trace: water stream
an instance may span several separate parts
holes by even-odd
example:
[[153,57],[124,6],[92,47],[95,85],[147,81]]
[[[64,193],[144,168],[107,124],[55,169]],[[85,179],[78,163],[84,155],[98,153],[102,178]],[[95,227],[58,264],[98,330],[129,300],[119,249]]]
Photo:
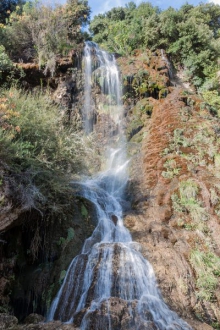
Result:
[[[141,255],[141,246],[132,240],[130,233],[123,225],[123,212],[122,207],[124,198],[124,192],[128,178],[128,161],[126,157],[126,144],[120,124],[123,117],[123,108],[121,104],[121,98],[119,74],[114,57],[100,50],[97,45],[89,42],[86,46],[85,51],[86,62],[85,69],[87,84],[86,91],[91,92],[92,75],[97,75],[102,83],[102,91],[105,95],[110,96],[113,101],[109,102],[108,113],[114,123],[119,127],[117,136],[114,140],[114,148],[110,145],[106,150],[107,158],[105,171],[85,180],[80,183],[80,195],[92,202],[96,210],[97,225],[91,237],[85,241],[81,254],[72,260],[62,285],[56,297],[53,302],[49,313],[48,320],[60,320],[67,323],[73,323],[83,330],[130,330],[141,330],[146,329],[157,330],[191,330],[190,326],[178,317],[176,313],[172,312],[164,302],[158,289],[153,270],[151,264]],[[87,135],[93,128],[89,104],[91,100],[91,95],[85,95],[84,124]]]

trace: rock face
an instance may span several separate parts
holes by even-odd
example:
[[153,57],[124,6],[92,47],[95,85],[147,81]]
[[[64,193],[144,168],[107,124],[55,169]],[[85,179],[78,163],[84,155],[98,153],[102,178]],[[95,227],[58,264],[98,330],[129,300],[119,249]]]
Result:
[[[109,322],[109,313],[111,316],[111,325],[112,329],[119,330],[133,330],[137,329],[154,330],[158,329],[154,324],[150,312],[146,310],[145,315],[145,322],[138,315],[134,313],[132,315],[131,310],[135,310],[137,306],[137,301],[128,302],[120,298],[114,297],[102,302],[100,308],[96,310],[89,313],[88,317],[90,321],[89,324],[89,329],[94,330],[98,330],[107,329]],[[79,313],[76,319],[75,323],[80,325],[81,319],[83,313]]]
[[[126,100],[129,116],[141,124],[138,130],[129,135],[130,139],[130,150],[133,160],[130,188],[133,193],[133,211],[128,213],[125,218],[125,223],[132,233],[133,239],[142,245],[145,257],[151,262],[155,271],[159,286],[165,300],[171,308],[184,318],[195,318],[195,314],[200,319],[216,328],[220,327],[219,280],[220,263],[219,244],[220,223],[219,216],[220,186],[218,161],[219,143],[218,130],[219,120],[210,113],[208,107],[201,98],[178,85],[174,87],[167,87],[168,93],[165,98],[156,97],[152,94],[148,98],[139,91],[135,106],[131,104],[130,94]],[[145,84],[149,89],[149,78],[158,83],[154,75],[155,65],[151,76],[151,64],[156,58],[148,52],[148,78],[143,78],[141,84]],[[144,58],[147,54],[141,54],[130,60],[133,68],[147,67],[140,57]],[[203,323],[187,320],[196,329],[212,329]],[[124,73],[130,69],[126,66],[121,68]],[[162,59],[157,57],[157,62],[159,66]],[[149,103],[152,107],[149,115]],[[165,78],[167,72],[164,67]]]
[[47,227],[44,222],[40,222],[39,213],[32,211],[23,212],[16,221],[16,226],[9,228],[1,235],[1,247],[0,251],[1,255],[0,266],[0,312],[11,311],[18,317],[19,321],[24,319],[29,314],[35,312],[45,314],[64,277],[69,264],[74,256],[79,253],[86,238],[91,235],[94,229],[93,216],[93,207],[86,201],[81,198],[72,202],[72,216],[66,219],[65,223],[59,223],[59,221]]
[[[155,271],[159,286],[166,303],[196,330],[220,329],[220,244],[219,240],[220,234],[220,160],[219,119],[211,114],[207,105],[198,97],[171,80],[171,67],[163,52],[137,51],[133,57],[127,59],[119,58],[118,62],[124,79],[124,103],[126,110],[124,121],[128,141],[128,151],[132,159],[130,184],[127,191],[132,203],[132,209],[125,214],[125,224],[132,234],[134,240],[141,244],[144,256],[150,261]],[[52,229],[45,228],[40,225],[31,227],[30,223],[38,223],[40,217],[35,212],[15,207],[7,192],[7,186],[2,185],[0,189],[1,212],[0,217],[0,229],[5,232],[0,237],[0,273],[0,312],[12,312],[23,321],[28,314],[36,312],[44,315],[63,279],[67,267],[74,255],[79,253],[85,239],[92,231],[94,227],[92,221],[93,208],[86,201],[79,199],[74,206],[74,218],[61,224],[57,222]],[[72,61],[61,62],[59,74],[49,80],[54,100],[59,103],[66,114],[67,121],[76,123],[81,127],[81,111],[83,100],[83,76],[80,62],[76,62],[72,71]],[[106,305],[113,316],[113,329],[118,330],[134,330],[137,323],[140,329],[156,330],[149,315],[149,319],[144,323],[128,313],[128,303],[119,298],[114,297],[103,302],[100,309],[90,313],[91,330],[105,330],[105,321],[108,316]],[[16,318],[7,314],[0,314],[0,328],[17,330],[24,329],[76,329],[86,311],[77,314],[75,326],[63,324],[59,321],[46,323],[39,322],[41,318],[30,317],[26,324],[19,325]],[[100,98],[100,85],[94,85],[93,91],[96,101],[95,108],[96,133],[98,139],[108,138],[103,130],[103,122],[107,126],[109,120],[103,110],[108,101]],[[40,252],[34,259],[30,254],[30,245],[40,237],[44,237]],[[34,80],[29,80],[26,87],[32,86]],[[29,67],[25,70],[35,70],[39,69]],[[131,301],[133,307],[137,301]]]

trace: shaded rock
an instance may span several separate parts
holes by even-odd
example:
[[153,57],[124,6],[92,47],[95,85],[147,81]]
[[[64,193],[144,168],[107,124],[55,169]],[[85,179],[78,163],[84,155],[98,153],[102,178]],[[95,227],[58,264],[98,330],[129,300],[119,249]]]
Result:
[[34,313],[33,313],[29,315],[25,318],[24,323],[27,324],[36,324],[40,322],[43,322],[44,321],[44,317],[41,315]]
[[15,316],[13,316],[9,315],[5,313],[0,313],[0,329],[3,330],[5,329],[6,330],[12,329],[16,324],[17,326],[18,320]]
[[71,324],[63,324],[59,321],[51,321],[53,322],[34,324],[30,324],[28,325],[24,324],[16,325],[9,329],[14,330],[80,330],[80,329]]
[[112,216],[112,220],[116,227],[118,220],[117,216],[113,215]]

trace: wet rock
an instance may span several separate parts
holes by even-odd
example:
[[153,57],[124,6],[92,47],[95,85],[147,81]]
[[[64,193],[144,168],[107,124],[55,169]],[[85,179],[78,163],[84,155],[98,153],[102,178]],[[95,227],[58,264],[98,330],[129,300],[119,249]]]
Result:
[[3,330],[7,330],[11,329],[15,326],[17,325],[18,321],[18,319],[14,316],[9,315],[5,313],[0,313],[0,329]]
[[116,227],[118,220],[117,216],[113,215],[112,216],[112,220]]
[[98,304],[96,309],[92,310],[84,310],[83,313],[80,313],[76,316],[75,321],[79,326],[82,320],[82,316],[84,316],[84,322],[86,319],[88,329],[93,330],[99,330],[108,329],[110,323],[112,329],[117,330],[134,330],[136,329],[155,330],[157,329],[152,320],[152,315],[146,311],[145,316],[145,320],[140,318],[138,315],[136,308],[137,308],[137,301],[126,301],[122,299],[116,297],[112,297],[107,300],[103,301],[99,304]]
[[41,315],[34,313],[33,313],[29,315],[25,318],[24,323],[25,324],[36,324],[40,322],[43,322],[44,321],[44,317]]
[[63,324],[62,322],[58,321],[53,321],[51,322],[46,323],[30,324],[28,325],[24,324],[16,325],[9,329],[13,330],[79,330],[81,329],[77,328],[72,324]]

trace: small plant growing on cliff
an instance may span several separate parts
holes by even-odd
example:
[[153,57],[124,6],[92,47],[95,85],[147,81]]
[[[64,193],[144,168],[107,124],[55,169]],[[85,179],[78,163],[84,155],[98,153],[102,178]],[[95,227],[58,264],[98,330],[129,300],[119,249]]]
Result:
[[176,161],[174,159],[170,159],[165,162],[164,166],[166,169],[166,171],[163,171],[162,174],[163,177],[168,179],[172,179],[173,177],[178,175],[181,169],[182,168],[177,167]]
[[202,203],[198,200],[198,196],[199,188],[197,184],[197,183],[190,179],[189,180],[180,182],[179,187],[179,194],[173,194],[171,197],[173,203],[173,207],[177,212],[190,215],[191,218],[194,224],[190,224],[191,228],[194,229],[198,228],[202,231],[205,231],[205,225],[203,221],[208,219],[208,215],[205,209],[202,205]]
[[218,283],[218,279],[220,275],[220,258],[215,255],[214,253],[210,252],[204,252],[197,249],[192,251],[190,258],[190,262],[194,269],[196,273],[197,278],[197,282],[196,282],[198,290],[197,296],[201,299],[208,301],[214,299],[214,292],[216,288]]
[[71,242],[75,235],[75,232],[73,228],[71,226],[69,229],[68,227],[67,236],[65,239],[64,237],[60,237],[57,243],[58,245],[62,247],[63,250],[67,245],[70,241]]
[[62,270],[60,274],[59,283],[61,285],[66,275],[66,270]]

